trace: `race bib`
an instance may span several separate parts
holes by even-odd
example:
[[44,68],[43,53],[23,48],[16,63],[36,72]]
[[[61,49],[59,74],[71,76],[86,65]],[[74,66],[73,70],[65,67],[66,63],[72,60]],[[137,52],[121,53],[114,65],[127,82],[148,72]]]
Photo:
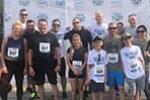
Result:
[[135,60],[131,60],[129,64],[130,71],[133,73],[138,71],[140,69],[140,65],[139,61]]
[[50,51],[50,43],[42,42],[39,44],[39,51],[42,53],[49,53]]
[[77,70],[81,69],[82,63],[82,61],[73,61],[73,65],[75,66],[75,70]]
[[117,63],[119,60],[119,55],[116,53],[108,53],[108,62],[113,63]]
[[8,57],[17,58],[19,55],[19,49],[17,48],[8,48],[8,52],[7,53]]
[[95,68],[95,76],[98,76],[101,77],[99,76],[103,77],[105,72],[105,67],[101,65],[97,65]]

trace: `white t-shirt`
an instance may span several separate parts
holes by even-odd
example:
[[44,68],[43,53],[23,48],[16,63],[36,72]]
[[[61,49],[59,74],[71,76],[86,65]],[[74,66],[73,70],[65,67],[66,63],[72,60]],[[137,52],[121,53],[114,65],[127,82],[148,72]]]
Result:
[[101,37],[102,38],[103,38],[108,35],[108,30],[107,32],[108,25],[104,23],[103,23],[100,25],[99,26],[96,22],[94,23],[88,27],[88,31],[89,30],[91,34],[93,39],[97,36]]
[[95,65],[91,67],[90,70],[90,79],[96,81],[98,83],[104,83],[105,79],[105,73],[106,75],[105,71],[105,67],[107,63],[107,58],[106,51],[102,50],[101,50],[98,52],[94,49],[90,51],[88,56],[88,60],[87,64],[90,65]]
[[52,33],[55,34],[58,39],[59,45],[60,43],[61,53],[61,57],[64,57],[65,53],[65,50],[63,42],[64,40],[64,36],[65,32],[64,31],[60,31],[56,33]]
[[133,46],[129,48],[130,47],[126,47],[122,48],[120,52],[121,58],[123,65],[125,74],[127,78],[132,79],[136,79],[144,75],[145,71],[144,73],[144,69],[143,66],[140,60],[141,59],[144,61],[141,51],[142,50],[138,47],[140,46],[133,45]]

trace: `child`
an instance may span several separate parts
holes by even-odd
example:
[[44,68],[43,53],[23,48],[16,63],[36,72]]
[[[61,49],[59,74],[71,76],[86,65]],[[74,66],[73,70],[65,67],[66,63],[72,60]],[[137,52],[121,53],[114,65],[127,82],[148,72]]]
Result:
[[96,100],[96,94],[100,95],[99,96],[99,100],[104,100],[103,98],[103,94],[105,89],[106,75],[106,69],[107,59],[106,50],[105,52],[102,48],[103,44],[103,40],[101,38],[97,37],[95,37],[94,42],[94,49],[89,52],[87,66],[87,78],[86,83],[89,84],[90,89],[92,93],[92,100]]

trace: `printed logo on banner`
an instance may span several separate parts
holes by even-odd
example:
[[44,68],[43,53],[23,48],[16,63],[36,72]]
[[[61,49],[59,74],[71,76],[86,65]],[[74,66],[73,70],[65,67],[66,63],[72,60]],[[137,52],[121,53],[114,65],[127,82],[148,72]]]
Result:
[[119,21],[123,19],[123,15],[120,13],[113,13],[112,16],[112,20],[115,21]]
[[111,0],[110,2],[112,7],[122,7],[122,0]]
[[61,8],[65,7],[65,0],[56,0],[55,2],[57,7],[63,7]]
[[142,0],[131,0],[131,4],[135,6],[140,6],[142,4]]
[[30,1],[28,0],[19,0],[19,4],[23,6],[28,6],[30,3]]
[[48,0],[37,0],[38,5],[43,6],[48,6]]
[[39,16],[38,14],[37,19],[44,19],[48,20],[48,18],[49,18],[47,13],[39,13]]
[[84,3],[84,0],[75,0],[74,3],[74,7],[77,9],[83,7]]
[[4,20],[5,22],[9,22],[10,21],[12,17],[11,14],[6,14],[5,12],[4,16]]
[[104,0],[94,0],[92,1],[94,6],[97,7],[99,7],[103,5],[104,4]]
[[77,16],[76,17],[80,19],[81,22],[84,22],[85,20],[85,15],[83,13],[79,13],[75,15]]

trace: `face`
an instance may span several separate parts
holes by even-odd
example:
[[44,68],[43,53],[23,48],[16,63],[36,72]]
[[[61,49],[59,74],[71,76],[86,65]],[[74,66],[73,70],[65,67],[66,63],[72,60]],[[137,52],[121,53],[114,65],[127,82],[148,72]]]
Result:
[[74,19],[72,23],[73,24],[73,28],[76,29],[80,29],[81,27],[80,20],[78,19]]
[[111,33],[113,35],[117,33],[117,26],[114,24],[109,24],[108,30],[110,35]]
[[52,26],[54,31],[56,32],[60,31],[61,25],[59,21],[55,21]]
[[96,22],[100,24],[101,23],[102,23],[103,18],[103,14],[102,13],[98,13],[98,11],[95,15]]
[[137,31],[137,33],[139,37],[145,36],[147,34],[145,30],[141,27],[142,28],[138,28]]
[[44,21],[39,21],[38,26],[40,32],[43,33],[47,33],[48,31],[48,23]]
[[12,28],[12,32],[14,36],[20,36],[23,30],[22,25],[14,25]]
[[27,11],[24,11],[20,12],[20,18],[22,22],[26,22],[28,18],[28,12]]
[[117,24],[117,29],[118,33],[122,33],[124,30],[124,26],[121,24]]
[[31,23],[27,23],[27,28],[26,26],[27,30],[32,31],[36,30],[35,29],[35,23],[33,22],[29,22]]
[[99,50],[99,48],[100,50],[103,45],[103,41],[99,40],[98,39],[95,43],[95,48]]
[[135,16],[130,16],[128,21],[129,21],[130,26],[136,26],[137,22],[137,17]]
[[77,48],[81,46],[81,42],[80,38],[76,36],[76,37],[73,38],[73,44],[75,48]]
[[132,41],[132,37],[130,36],[128,36],[124,38],[124,43],[127,45],[131,43]]

